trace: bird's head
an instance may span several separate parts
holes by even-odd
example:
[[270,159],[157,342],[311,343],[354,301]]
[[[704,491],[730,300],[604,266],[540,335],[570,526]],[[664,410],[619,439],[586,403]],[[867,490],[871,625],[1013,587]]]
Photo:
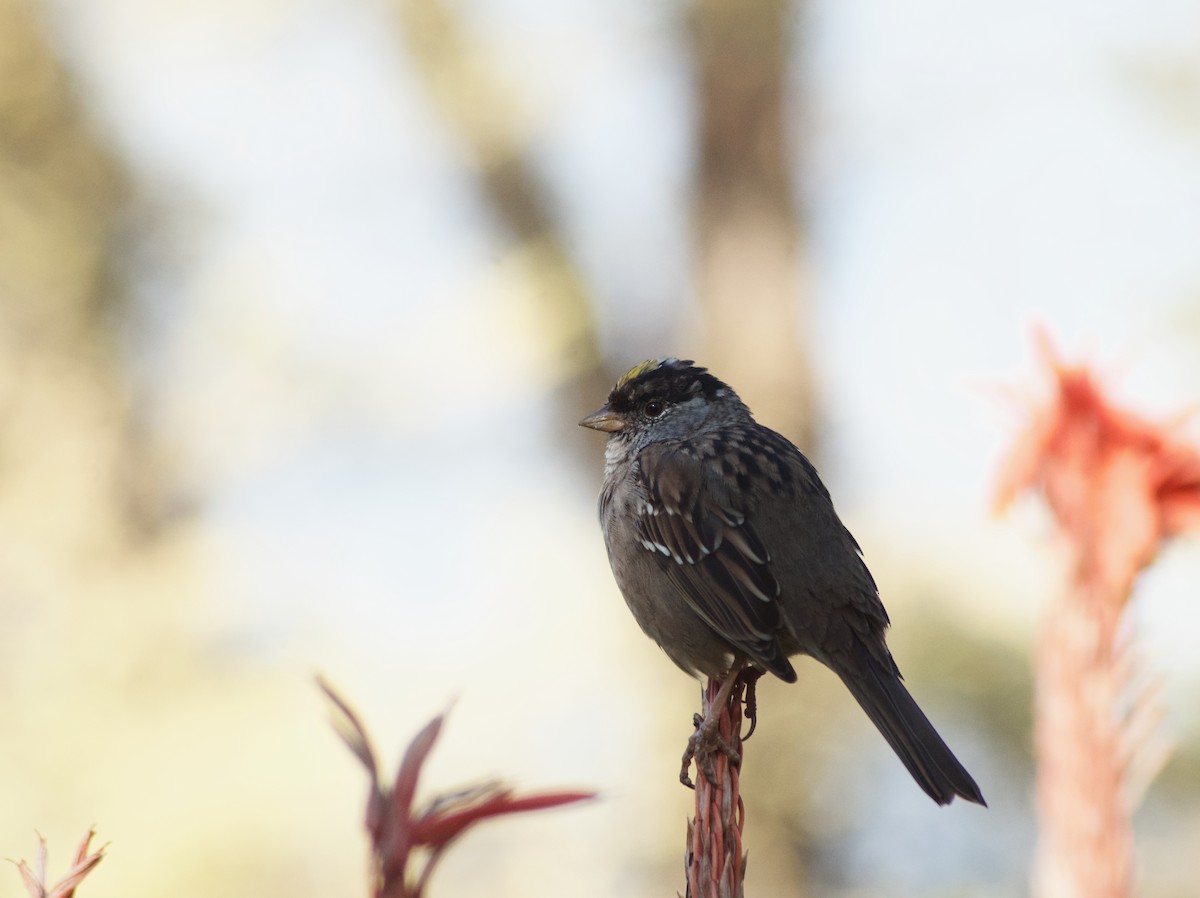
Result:
[[690,360],[663,358],[644,362],[634,367],[618,380],[604,406],[579,422],[581,426],[608,433],[611,438],[629,442],[635,448],[661,440],[685,438],[713,423],[720,423],[738,415],[748,415],[748,411],[731,388]]

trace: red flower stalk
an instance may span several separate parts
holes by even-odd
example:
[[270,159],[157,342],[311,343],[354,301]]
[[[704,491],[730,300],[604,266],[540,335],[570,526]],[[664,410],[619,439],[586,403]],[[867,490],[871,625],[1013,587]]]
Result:
[[36,864],[36,873],[22,860],[17,866],[29,893],[34,898],[73,898],[76,887],[104,857],[105,846],[90,854],[88,850],[91,840],[95,834],[94,830],[89,830],[78,847],[72,867],[62,879],[51,887],[46,884],[48,853],[45,839],[39,835],[39,846]]
[[[685,861],[687,874],[687,898],[742,898],[744,885],[745,859],[742,847],[742,837],[745,821],[745,809],[740,794],[740,761],[734,764],[726,753],[717,751],[696,759],[695,803],[696,815],[688,824]],[[741,732],[743,695],[746,689],[746,673],[740,672],[719,718],[718,727],[720,738],[740,759],[745,757]],[[722,682],[709,679],[703,692],[702,716],[707,714],[719,691]]]
[[595,797],[595,792],[565,791],[517,797],[509,787],[493,782],[438,796],[420,810],[414,810],[413,803],[421,769],[440,733],[445,715],[438,715],[416,735],[406,750],[393,785],[388,789],[381,783],[373,750],[358,717],[328,685],[318,678],[318,684],[335,707],[335,729],[367,770],[370,782],[365,824],[372,841],[375,868],[373,898],[421,898],[435,865],[448,845],[472,825],[487,818],[568,804]]
[[1039,335],[1039,351],[1053,381],[1050,399],[1034,411],[1028,427],[1012,449],[999,481],[998,502],[1003,507],[1025,488],[1039,492],[1053,514],[1070,553],[1070,580],[1062,595],[1048,607],[1036,650],[1035,743],[1040,834],[1034,892],[1047,898],[1124,898],[1131,893],[1133,852],[1131,818],[1135,802],[1134,765],[1145,760],[1144,744],[1158,716],[1153,690],[1134,691],[1133,663],[1122,622],[1137,574],[1153,561],[1162,542],[1175,534],[1200,527],[1200,454],[1170,427],[1150,422],[1109,402],[1088,370],[1059,362],[1046,336]]

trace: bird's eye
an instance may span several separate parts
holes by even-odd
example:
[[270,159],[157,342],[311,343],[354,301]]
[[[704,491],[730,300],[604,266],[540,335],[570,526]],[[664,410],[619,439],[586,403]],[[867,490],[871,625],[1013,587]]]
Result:
[[665,404],[659,401],[653,400],[646,403],[643,410],[646,416],[652,418],[657,418],[665,411]]

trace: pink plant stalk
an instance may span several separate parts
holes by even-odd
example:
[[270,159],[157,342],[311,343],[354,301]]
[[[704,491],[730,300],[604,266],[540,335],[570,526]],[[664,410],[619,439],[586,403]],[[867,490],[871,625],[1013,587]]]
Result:
[[1137,691],[1125,614],[1136,576],[1153,561],[1162,543],[1173,535],[1200,527],[1200,454],[1170,427],[1153,423],[1110,403],[1088,370],[1059,362],[1046,336],[1039,335],[1039,349],[1053,384],[1050,399],[1036,408],[1004,465],[997,498],[1002,507],[1027,488],[1039,493],[1052,512],[1069,551],[1070,567],[1067,587],[1046,611],[1035,654],[1035,740],[1039,841],[1033,888],[1039,898],[1125,898],[1131,893],[1133,864],[1132,813],[1138,792],[1136,779],[1148,784],[1146,744],[1159,716],[1154,690]]
[[549,808],[593,798],[596,793],[584,791],[564,791],[517,797],[503,784],[491,782],[438,796],[419,810],[413,806],[420,771],[439,735],[445,715],[436,716],[414,737],[403,757],[394,783],[388,788],[381,783],[374,753],[358,717],[326,683],[318,679],[318,683],[335,708],[335,729],[368,772],[370,783],[365,823],[372,841],[374,863],[373,898],[421,898],[438,861],[449,844],[475,823],[496,816]]
[[[688,823],[686,860],[687,874],[687,898],[741,898],[743,894],[745,867],[742,839],[745,820],[745,809],[740,793],[740,759],[745,756],[741,732],[743,695],[746,689],[745,677],[740,674],[720,714],[718,728],[721,739],[736,755],[739,761],[735,764],[726,753],[718,751],[696,758],[695,818]],[[702,706],[704,715],[716,699],[721,685],[720,681],[710,679],[706,684]]]
[[48,852],[45,839],[40,836],[35,872],[24,860],[16,864],[31,898],[73,898],[76,888],[104,857],[105,846],[89,854],[89,845],[95,834],[94,830],[89,830],[79,845],[71,868],[64,877],[52,886],[47,884],[47,872]]

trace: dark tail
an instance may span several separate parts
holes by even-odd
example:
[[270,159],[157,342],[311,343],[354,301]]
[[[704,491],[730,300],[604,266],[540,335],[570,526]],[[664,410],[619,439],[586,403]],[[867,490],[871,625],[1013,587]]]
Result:
[[939,805],[949,804],[956,795],[976,804],[987,805],[975,781],[950,750],[907,690],[898,674],[887,670],[863,645],[858,655],[857,670],[838,671],[842,680],[922,789]]

